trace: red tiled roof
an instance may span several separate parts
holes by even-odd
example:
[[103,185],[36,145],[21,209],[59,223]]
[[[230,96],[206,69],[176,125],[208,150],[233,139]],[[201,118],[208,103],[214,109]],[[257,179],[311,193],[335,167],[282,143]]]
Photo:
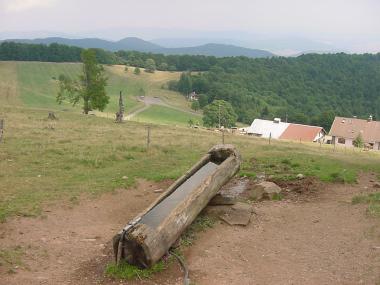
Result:
[[322,130],[324,131],[322,127],[312,126],[297,124],[290,124],[280,137],[280,139],[295,140],[308,141],[313,142],[318,135]]
[[361,133],[363,140],[368,143],[375,142],[380,142],[380,122],[376,121],[369,121],[361,119],[353,118],[335,117],[335,118],[330,131],[330,135],[332,136],[354,139]]

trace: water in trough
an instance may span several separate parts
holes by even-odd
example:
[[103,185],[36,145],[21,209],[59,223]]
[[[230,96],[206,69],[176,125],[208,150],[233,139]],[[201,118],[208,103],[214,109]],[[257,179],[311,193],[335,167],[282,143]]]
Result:
[[204,180],[215,172],[218,166],[218,165],[212,162],[208,162],[188,179],[182,184],[172,193],[152,209],[143,216],[140,222],[149,226],[155,229],[168,215],[178,204],[181,200],[182,201],[190,194],[201,185]]

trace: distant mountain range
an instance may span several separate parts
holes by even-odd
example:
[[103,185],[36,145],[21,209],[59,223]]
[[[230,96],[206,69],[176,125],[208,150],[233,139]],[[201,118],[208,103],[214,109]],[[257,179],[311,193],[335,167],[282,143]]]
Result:
[[31,39],[8,39],[3,41],[9,41],[22,43],[41,44],[48,44],[55,43],[84,48],[99,48],[111,51],[126,50],[131,50],[143,52],[160,53],[168,55],[172,54],[181,55],[185,54],[192,55],[201,55],[221,57],[234,56],[245,56],[254,58],[269,57],[274,56],[274,54],[268,51],[257,49],[246,48],[238,46],[218,43],[210,43],[189,47],[179,47],[171,48],[162,46],[149,41],[146,41],[136,37],[129,37],[116,41],[111,41],[95,38],[72,39],[60,37],[47,37],[49,38]]

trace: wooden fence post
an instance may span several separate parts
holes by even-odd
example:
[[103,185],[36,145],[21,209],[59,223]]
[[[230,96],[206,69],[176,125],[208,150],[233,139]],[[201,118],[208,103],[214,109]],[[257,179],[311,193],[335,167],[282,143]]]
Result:
[[151,139],[150,138],[150,127],[148,124],[147,129],[147,149],[149,149]]
[[2,119],[0,119],[0,143],[2,142],[4,131],[4,120]]

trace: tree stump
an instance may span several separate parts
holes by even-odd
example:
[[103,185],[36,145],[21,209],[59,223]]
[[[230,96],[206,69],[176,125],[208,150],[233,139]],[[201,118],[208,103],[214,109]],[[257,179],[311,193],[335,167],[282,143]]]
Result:
[[49,112],[48,117],[49,120],[56,120],[59,118],[56,117],[54,112]]

